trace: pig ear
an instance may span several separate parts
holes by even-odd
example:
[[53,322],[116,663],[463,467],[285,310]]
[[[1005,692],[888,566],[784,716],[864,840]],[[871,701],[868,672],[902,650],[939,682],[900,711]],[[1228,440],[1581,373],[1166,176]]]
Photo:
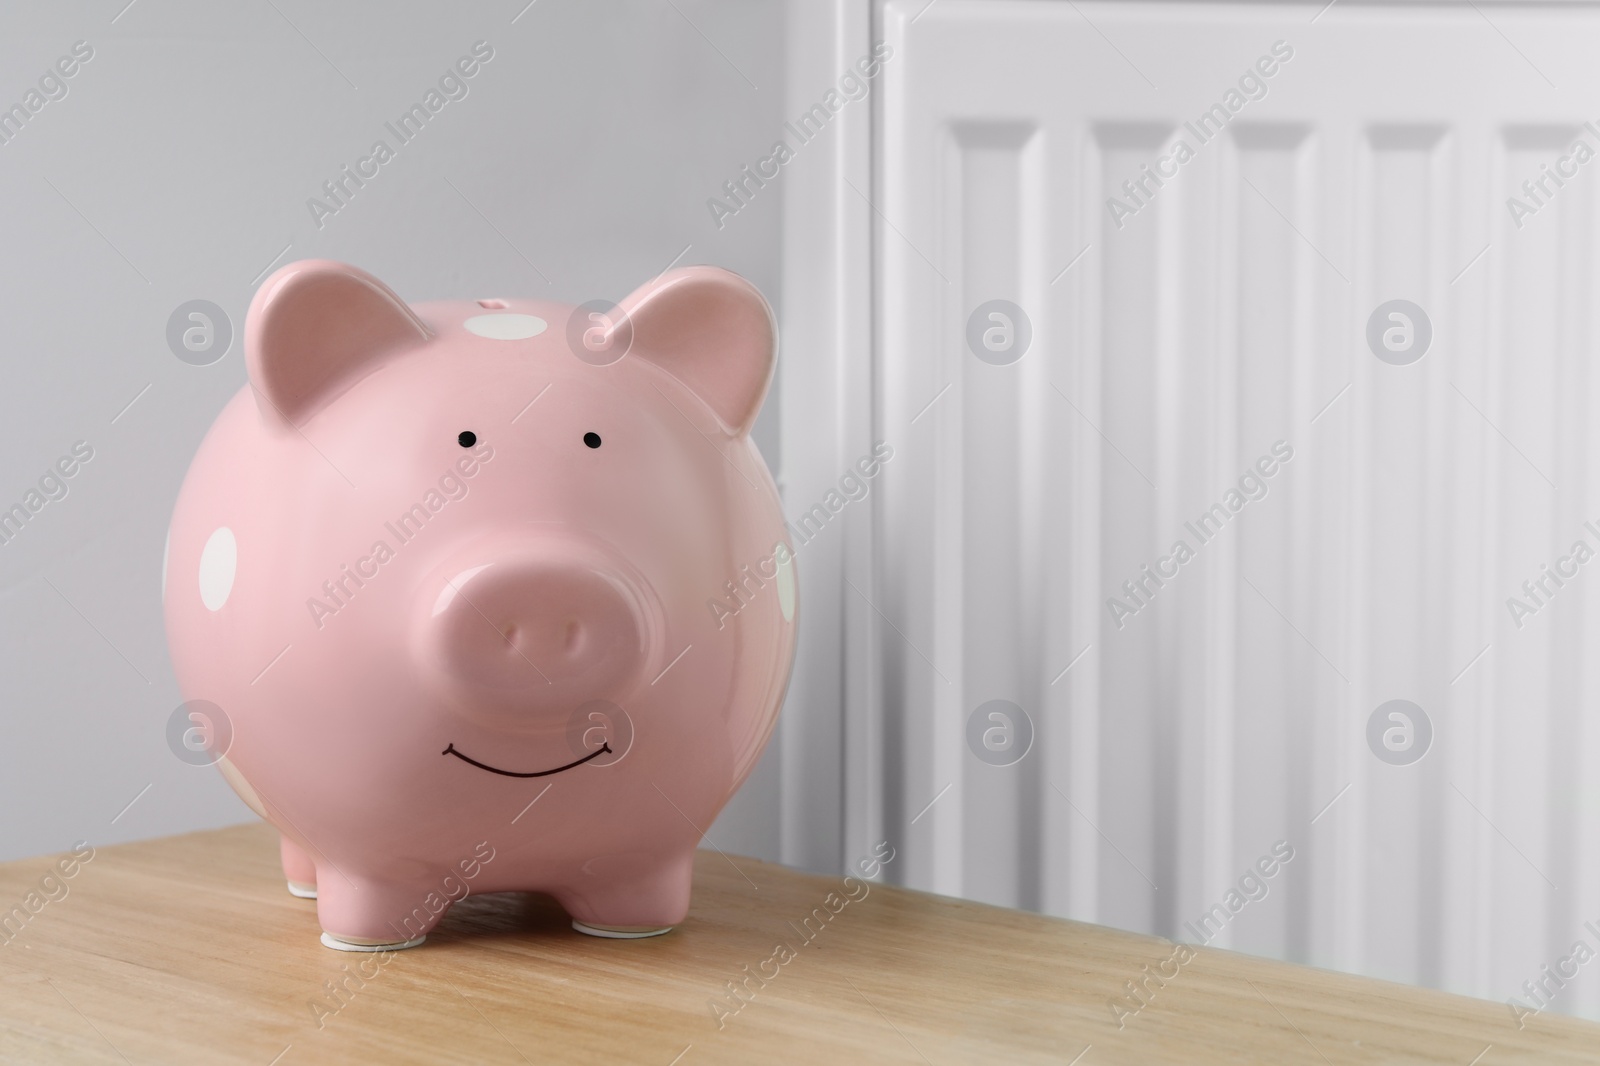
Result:
[[264,420],[296,426],[375,367],[386,357],[427,340],[432,334],[403,301],[383,283],[357,267],[325,260],[308,260],[287,264],[268,279],[257,292],[248,311],[245,333],[246,366]]
[[670,272],[636,290],[622,303],[623,314],[612,330],[632,329],[630,353],[659,365],[702,398],[733,433],[748,434],[770,384],[775,364],[776,329],[770,308],[758,290],[740,276],[718,268],[696,266]]

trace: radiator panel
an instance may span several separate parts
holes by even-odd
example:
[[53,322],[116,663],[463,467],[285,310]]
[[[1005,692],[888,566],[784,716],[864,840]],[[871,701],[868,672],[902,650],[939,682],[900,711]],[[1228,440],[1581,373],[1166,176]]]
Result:
[[[1585,711],[1600,564],[1535,591],[1542,604],[1518,618],[1508,603],[1581,540],[1600,550],[1596,446],[1587,425],[1600,388],[1592,371],[1596,160],[1539,192],[1535,211],[1508,208],[1581,140],[1600,146],[1574,102],[1599,85],[1580,45],[1600,30],[1594,5],[1283,5],[922,2],[886,4],[875,187],[877,434],[897,449],[876,496],[872,627],[884,670],[875,695],[885,743],[873,789],[905,883],[941,892],[1504,1000],[1574,945],[1599,909],[1600,730]],[[1020,705],[1033,723],[1033,747],[1012,766],[990,765],[968,743],[969,717],[997,698]],[[1369,717],[1391,699],[1421,706],[1433,731],[1425,757],[1406,766],[1383,761],[1369,742]],[[983,358],[970,343],[972,312],[993,299],[1023,308],[1032,340],[1015,362]],[[1431,337],[1420,359],[1369,343],[1369,319],[1394,299],[1423,307]],[[1282,840],[1295,855],[1241,911],[1197,937],[1195,924]],[[1294,50],[1224,124],[1195,125],[1278,41]],[[1551,1009],[1600,1016],[1600,974],[1585,973],[1561,991]]]

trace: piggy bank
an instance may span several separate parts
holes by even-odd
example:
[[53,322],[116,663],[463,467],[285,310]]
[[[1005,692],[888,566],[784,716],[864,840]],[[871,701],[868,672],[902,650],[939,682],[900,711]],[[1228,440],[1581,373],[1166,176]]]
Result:
[[582,933],[627,937],[666,932],[686,916],[695,846],[755,764],[774,727],[792,664],[797,597],[793,557],[775,487],[749,432],[775,370],[775,324],[759,291],[734,274],[699,266],[663,274],[606,314],[535,300],[442,301],[411,306],[360,268],[307,260],[279,269],[253,297],[244,332],[248,385],[231,399],[203,440],[176,501],[166,551],[163,600],[172,658],[186,706],[205,708],[211,756],[243,801],[278,829],[289,890],[315,900],[324,945],[353,951],[414,946],[467,893],[538,890],[556,898]]

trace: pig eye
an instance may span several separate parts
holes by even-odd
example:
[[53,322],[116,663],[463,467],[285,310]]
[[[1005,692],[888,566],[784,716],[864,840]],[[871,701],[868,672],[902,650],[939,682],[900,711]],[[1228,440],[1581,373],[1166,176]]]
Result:
[[469,430],[460,432],[457,439],[460,446],[464,448],[471,448],[476,444],[477,438],[474,432]]
[[596,449],[601,446],[602,441],[599,435],[593,432],[587,432],[582,439],[588,448]]

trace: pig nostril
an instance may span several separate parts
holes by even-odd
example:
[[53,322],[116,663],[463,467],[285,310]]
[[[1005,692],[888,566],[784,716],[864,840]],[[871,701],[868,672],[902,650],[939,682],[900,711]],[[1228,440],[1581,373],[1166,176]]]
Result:
[[565,631],[565,648],[570,654],[578,651],[582,641],[582,628],[576,620],[568,620]]

